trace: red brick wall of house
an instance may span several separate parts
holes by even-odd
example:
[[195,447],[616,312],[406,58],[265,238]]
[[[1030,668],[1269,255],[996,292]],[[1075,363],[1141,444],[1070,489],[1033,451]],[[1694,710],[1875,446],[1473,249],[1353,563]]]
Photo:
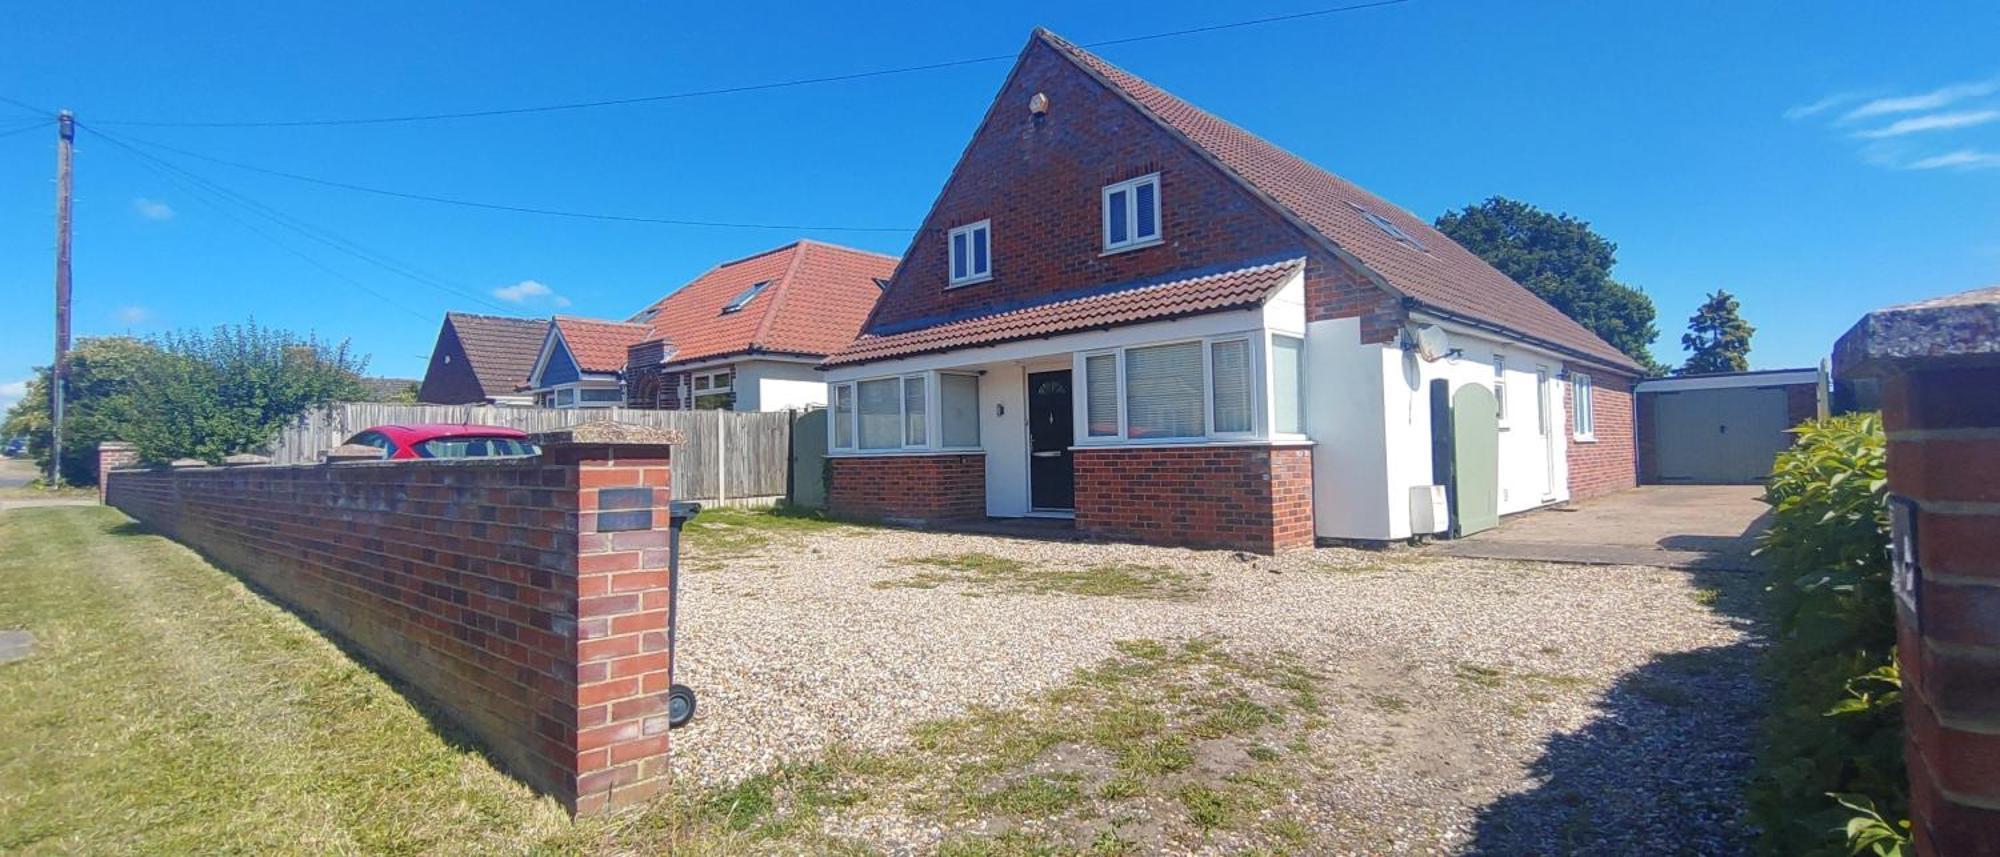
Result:
[[[626,374],[627,407],[663,410],[681,410],[692,406],[693,398],[689,371],[672,371],[656,365],[627,368]],[[732,372],[731,392],[720,395],[724,410],[734,410],[736,401],[735,376]]]
[[[454,325],[447,318],[441,329],[418,393],[418,401],[425,403],[443,404],[484,403],[486,395],[467,357]],[[495,391],[503,395],[512,391]]]
[[1574,383],[1563,383],[1563,390],[1569,491],[1571,500],[1582,500],[1634,487],[1637,483],[1637,471],[1632,387],[1635,379],[1599,372],[1592,372],[1594,442],[1577,441],[1574,431]]
[[985,459],[983,454],[956,453],[933,455],[865,456],[829,458],[828,512],[839,516],[866,519],[952,520],[986,516]]
[[1082,449],[1075,454],[1077,530],[1093,535],[1153,543],[1237,549],[1267,554],[1314,545],[1311,447],[1251,445]]
[[[1374,315],[1381,318],[1363,326],[1371,341],[1384,341],[1400,324],[1402,313],[1394,298],[1367,281],[1219,169],[1039,41],[998,96],[874,311],[865,330],[879,332],[1040,301],[1056,294],[1303,256],[1309,259],[1306,281],[1311,319]],[[1102,254],[1101,187],[1152,172],[1161,173],[1161,245],[1109,255]],[[992,280],[948,290],[948,230],[984,219],[992,220]],[[1026,106],[1036,92],[1048,94],[1051,105],[1046,117],[1034,119]]]
[[[284,603],[310,616],[403,679],[478,737],[511,771],[581,814],[634,803],[661,791],[666,782],[668,658],[664,629],[668,598],[669,447],[548,447],[538,460],[394,462],[117,471],[107,480],[108,502],[149,526],[202,552]],[[649,528],[601,533],[597,527],[599,491],[613,486],[651,489]]]
[[1821,392],[1819,383],[1786,385],[1785,389],[1787,406],[1787,425],[1794,427],[1818,417]]

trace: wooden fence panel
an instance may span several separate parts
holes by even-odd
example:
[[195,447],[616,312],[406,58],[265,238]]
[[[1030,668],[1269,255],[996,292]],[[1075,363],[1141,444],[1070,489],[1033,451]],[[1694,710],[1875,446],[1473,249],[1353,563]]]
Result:
[[673,473],[675,498],[716,503],[762,505],[785,493],[790,445],[790,415],[785,412],[667,411],[623,408],[569,409],[502,407],[487,405],[412,405],[381,403],[340,403],[309,411],[281,430],[269,447],[274,464],[314,463],[326,451],[365,428],[385,424],[442,423],[506,426],[533,433],[552,430],[589,421],[603,420],[678,429],[685,441],[674,449]]

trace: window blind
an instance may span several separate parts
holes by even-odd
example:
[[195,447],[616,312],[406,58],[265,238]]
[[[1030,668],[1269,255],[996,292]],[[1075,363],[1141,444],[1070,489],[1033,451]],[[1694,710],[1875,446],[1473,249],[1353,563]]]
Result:
[[1248,432],[1253,430],[1252,405],[1248,341],[1243,340],[1213,342],[1211,349],[1211,371],[1213,387],[1213,426],[1216,433]]
[[902,445],[900,379],[890,378],[858,383],[860,446],[864,449],[882,449],[897,448]]
[[940,374],[941,440],[943,446],[957,448],[977,447],[980,443],[978,397],[978,378],[972,375]]
[[1087,434],[1093,437],[1115,437],[1119,433],[1118,390],[1116,373],[1117,359],[1115,354],[1103,354],[1086,357],[1085,364]]
[[1129,349],[1125,354],[1125,380],[1128,438],[1139,439],[1200,437],[1204,435],[1203,347],[1200,341]]

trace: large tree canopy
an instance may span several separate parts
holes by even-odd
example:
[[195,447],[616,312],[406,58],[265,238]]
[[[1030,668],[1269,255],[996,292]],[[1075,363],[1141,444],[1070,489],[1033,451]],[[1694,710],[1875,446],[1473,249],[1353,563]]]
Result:
[[[85,338],[69,353],[62,471],[65,482],[94,482],[95,447],[100,441],[121,440],[135,444],[143,461],[163,462],[186,456],[216,462],[228,454],[261,450],[287,421],[314,406],[366,397],[359,379],[366,361],[353,355],[345,342],[334,344],[252,324],[217,328],[210,334],[188,332],[144,341],[127,338]],[[9,411],[1,434],[27,434],[37,460],[46,468],[50,438],[49,371],[43,367],[24,398]]]
[[1610,277],[1616,261],[1616,244],[1591,229],[1588,223],[1566,214],[1552,214],[1525,203],[1497,196],[1476,205],[1442,215],[1435,223],[1438,229],[1645,367],[1650,374],[1664,374],[1665,368],[1653,359],[1649,347],[1657,339],[1656,310],[1647,294]]
[[1747,357],[1755,329],[1741,317],[1739,301],[1725,290],[1718,290],[1710,295],[1690,319],[1687,332],[1681,338],[1683,346],[1690,354],[1683,366],[1675,370],[1676,374],[1688,375],[1746,371],[1749,367]]

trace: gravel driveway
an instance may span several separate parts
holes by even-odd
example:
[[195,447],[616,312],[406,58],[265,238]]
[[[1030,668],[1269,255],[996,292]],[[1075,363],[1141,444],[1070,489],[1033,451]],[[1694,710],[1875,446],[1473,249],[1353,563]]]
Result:
[[[982,704],[1006,707],[1057,687],[1118,653],[1115,641],[1214,639],[1235,651],[1296,657],[1326,674],[1324,711],[1298,740],[1324,760],[1288,791],[1319,839],[1357,853],[1736,853],[1747,847],[1737,810],[1762,691],[1754,671],[1761,645],[1757,581],[1743,574],[1634,567],[1590,567],[1329,549],[1265,558],[1222,552],[855,528],[794,534],[724,556],[691,545],[684,583],[679,678],[700,693],[700,715],[673,738],[672,758],[681,775],[716,787],[839,747],[892,748],[909,743],[911,727]],[[1169,598],[1047,593],[921,577],[925,561],[965,555],[997,557],[1039,568],[1169,568],[1178,582]],[[928,850],[939,834],[917,829],[880,844],[892,851]]]

